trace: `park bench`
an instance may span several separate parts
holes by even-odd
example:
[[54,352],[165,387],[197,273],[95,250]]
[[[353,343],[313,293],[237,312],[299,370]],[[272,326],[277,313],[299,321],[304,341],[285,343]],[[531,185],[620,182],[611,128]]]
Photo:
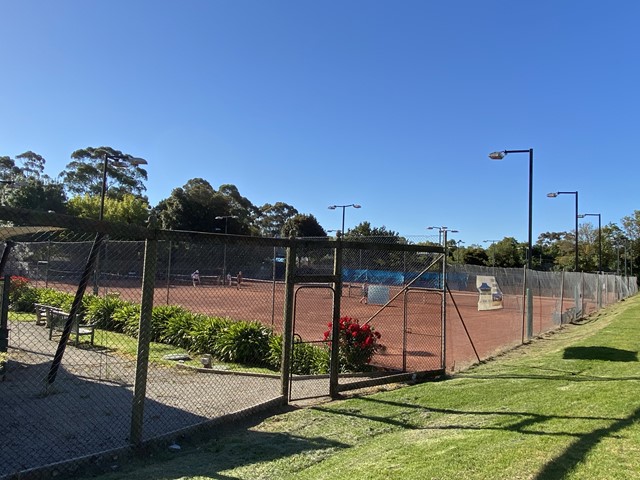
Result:
[[[49,329],[49,339],[51,340],[54,334],[62,334],[67,320],[69,316],[69,313],[51,307],[47,309],[47,314]],[[78,345],[81,336],[90,336],[90,344],[94,345],[95,324],[85,324],[78,320],[78,315],[73,320],[70,335],[75,337],[75,345]]]

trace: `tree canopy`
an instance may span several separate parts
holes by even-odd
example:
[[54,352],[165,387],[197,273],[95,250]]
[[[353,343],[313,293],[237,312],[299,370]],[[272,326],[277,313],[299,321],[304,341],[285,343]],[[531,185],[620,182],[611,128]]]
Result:
[[327,235],[325,230],[319,224],[315,216],[308,214],[297,214],[286,221],[282,229],[282,235],[286,237],[324,237]]
[[[148,218],[149,205],[145,196],[147,173],[131,155],[107,146],[80,148],[71,154],[71,160],[59,175],[51,177],[45,172],[46,159],[30,149],[16,156],[0,155],[0,199],[4,205],[69,214],[90,218],[97,218],[106,157],[107,188],[105,198],[105,216],[107,220],[143,224]],[[325,237],[326,232],[313,215],[300,213],[293,205],[278,201],[257,207],[232,184],[221,184],[216,191],[205,178],[193,178],[181,187],[173,189],[170,195],[155,206],[162,228],[249,235],[315,237]],[[637,272],[640,243],[640,209],[621,219],[620,225],[612,222],[597,229],[589,222],[582,222],[578,232],[578,271],[620,271],[620,265],[627,263]],[[450,241],[449,260],[459,263],[504,267],[522,267],[526,260],[526,243],[520,243],[512,237],[506,237],[485,249],[476,244],[466,248]],[[572,231],[542,232],[532,249],[534,270],[574,270],[575,264],[576,233]],[[344,232],[344,238],[355,240],[374,239],[378,242],[403,243],[407,239],[384,226],[376,227],[365,221]]]
[[216,191],[209,182],[201,178],[190,179],[183,187],[174,189],[168,198],[160,202],[156,208],[162,227],[169,229],[212,232],[247,235],[257,233],[252,224],[256,209],[250,201],[240,195],[237,188],[232,185],[223,185]]
[[256,224],[262,236],[272,236],[275,234],[281,234],[283,228],[288,219],[289,220],[300,212],[292,206],[283,202],[276,202],[274,205],[267,203],[260,207],[256,223]]
[[120,199],[127,193],[142,198],[146,188],[144,183],[147,179],[147,171],[139,165],[131,164],[135,157],[109,147],[104,146],[100,147],[89,147],[74,151],[71,155],[72,160],[61,174],[63,181],[68,192],[74,195],[101,195],[102,182],[105,160],[107,172],[107,188],[105,196]]
[[[149,207],[147,202],[130,194],[125,194],[122,199],[118,200],[110,198],[105,198],[104,219],[108,221],[132,224],[142,225],[148,220],[149,214]],[[98,218],[100,206],[100,198],[95,196],[85,195],[73,197],[69,200],[67,205],[69,214],[84,218]]]

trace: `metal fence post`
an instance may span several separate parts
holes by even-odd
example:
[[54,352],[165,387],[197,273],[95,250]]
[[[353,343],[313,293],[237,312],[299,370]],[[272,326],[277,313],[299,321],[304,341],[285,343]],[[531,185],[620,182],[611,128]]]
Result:
[[581,317],[585,317],[584,310],[584,306],[585,286],[585,275],[583,270],[581,273],[581,282],[580,303],[580,307]]
[[5,275],[3,280],[1,296],[0,315],[0,352],[7,352],[8,348],[9,335],[8,322],[9,291],[10,291],[10,275]]
[[45,387],[45,393],[47,393],[56,379],[58,370],[62,361],[71,331],[73,322],[81,307],[83,297],[90,279],[91,273],[96,264],[101,246],[105,238],[104,232],[98,232],[96,236],[90,252],[79,284],[66,322],[58,344],[56,352],[47,376],[47,381]]
[[447,233],[445,229],[444,236],[444,247],[442,271],[441,316],[442,339],[441,344],[441,361],[442,369],[446,372],[447,367],[446,363],[447,359],[446,351],[447,343],[447,337],[446,333],[447,327],[447,286],[447,277],[448,273],[447,268],[447,250],[446,239]]
[[142,440],[142,431],[147,379],[153,303],[157,257],[157,239],[155,233],[157,227],[156,218],[152,215],[149,222],[149,229],[151,236],[145,241],[145,255],[144,259],[140,317],[136,369],[133,398],[130,437],[130,444],[139,445]]
[[533,299],[532,292],[530,288],[526,288],[526,298],[527,320],[527,341],[531,341],[533,334]]
[[525,343],[526,336],[527,310],[526,312],[527,306],[527,283],[528,279],[527,274],[527,270],[526,265],[523,269],[523,279],[522,302],[522,336],[521,343]]
[[332,323],[330,371],[330,394],[331,398],[338,398],[339,394],[338,390],[339,384],[339,344],[340,326],[341,302],[343,278],[342,277],[342,258],[343,254],[342,233],[341,231],[334,252],[334,261],[333,274],[336,278],[334,285],[333,318]]
[[285,288],[284,311],[283,339],[282,344],[281,379],[281,391],[282,395],[288,403],[290,396],[290,379],[292,354],[293,332],[294,303],[295,287],[296,257],[296,249],[295,240],[291,238],[291,243],[286,252]]
[[12,249],[15,244],[15,242],[8,240],[5,242],[5,246],[3,251],[2,256],[0,259],[0,275],[4,274],[4,269],[5,267]]
[[560,324],[563,324],[563,313],[564,293],[564,283],[565,271],[563,268],[561,275],[560,296]]

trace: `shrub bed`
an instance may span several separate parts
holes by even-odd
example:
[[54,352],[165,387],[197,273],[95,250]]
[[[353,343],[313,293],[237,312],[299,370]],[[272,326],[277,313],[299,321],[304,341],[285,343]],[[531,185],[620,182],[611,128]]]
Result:
[[[175,346],[196,354],[211,354],[220,361],[280,369],[282,358],[282,336],[274,334],[271,329],[256,321],[238,321],[223,317],[215,317],[194,313],[178,305],[158,305],[152,309],[151,340]],[[140,305],[125,301],[114,295],[100,297],[87,293],[83,298],[82,314],[96,324],[97,328],[137,337],[139,329]],[[366,371],[373,355],[379,348],[380,334],[367,324],[361,325],[354,318],[344,317],[340,319],[339,349],[342,372]],[[10,305],[15,311],[34,312],[34,303],[49,305],[69,311],[75,295],[46,288],[35,288],[29,285],[29,280],[23,277],[12,277],[12,286],[10,290]],[[325,342],[320,344],[307,343],[300,340],[294,342],[292,356],[292,373],[297,374],[328,374],[331,342],[331,322],[324,338]]]

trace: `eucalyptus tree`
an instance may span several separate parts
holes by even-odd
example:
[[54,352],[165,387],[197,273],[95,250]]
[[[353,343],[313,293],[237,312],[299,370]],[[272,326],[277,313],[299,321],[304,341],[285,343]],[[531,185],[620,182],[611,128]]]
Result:
[[54,181],[44,173],[45,159],[40,155],[30,150],[15,157],[22,166],[9,156],[0,156],[0,193],[3,203],[10,206],[43,211],[55,211],[59,213],[66,213],[66,196],[62,184]]
[[282,235],[286,237],[326,237],[327,235],[325,230],[319,223],[314,215],[308,214],[300,214],[298,213],[286,221],[282,228]]
[[640,269],[638,265],[638,257],[640,254],[640,210],[634,210],[633,214],[622,218],[622,224],[626,234],[630,240],[629,245],[630,252],[629,253],[634,272],[639,272]]
[[292,206],[283,202],[277,202],[274,204],[267,203],[258,208],[258,214],[255,222],[262,236],[272,236],[275,234],[280,234],[284,225],[288,220],[300,212]]
[[21,172],[22,176],[33,178],[49,177],[44,174],[46,160],[40,155],[30,150],[16,156],[22,163]]
[[488,249],[493,262],[495,262],[495,266],[509,268],[522,267],[525,263],[526,244],[520,244],[514,237],[505,237],[498,242],[492,244]]
[[139,165],[131,163],[133,156],[106,146],[100,147],[88,147],[74,151],[71,155],[72,161],[67,164],[64,171],[60,175],[68,192],[73,195],[100,195],[102,190],[102,180],[106,156],[107,184],[106,197],[121,199],[126,194],[131,194],[137,197],[144,198],[144,192],[146,191],[147,171]]
[[250,201],[240,195],[236,187],[232,185],[223,185],[220,190],[215,190],[208,181],[201,178],[195,178],[189,180],[185,185],[174,189],[169,197],[159,202],[155,209],[158,215],[163,228],[171,229],[210,232],[226,232],[230,234],[239,234],[248,235],[256,232],[252,225],[255,212],[255,208]]

